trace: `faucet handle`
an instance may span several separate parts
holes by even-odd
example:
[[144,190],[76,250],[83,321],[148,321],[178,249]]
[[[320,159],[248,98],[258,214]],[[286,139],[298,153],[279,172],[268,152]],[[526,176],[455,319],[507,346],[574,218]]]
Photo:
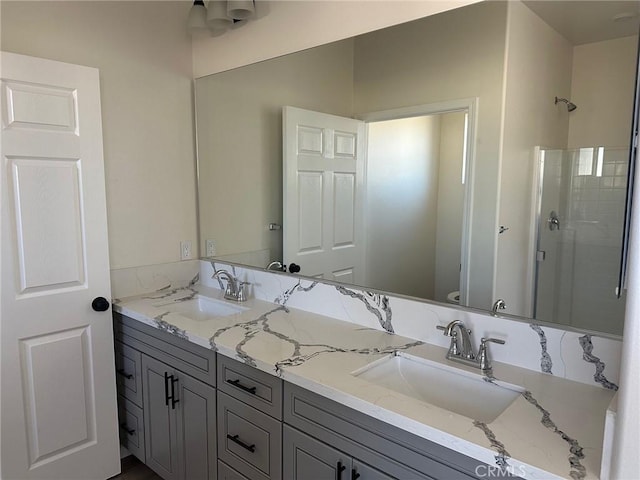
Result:
[[484,374],[490,374],[492,371],[492,367],[488,353],[487,346],[486,344],[489,342],[500,344],[505,344],[504,340],[492,338],[481,338],[481,341],[478,353],[478,360],[480,368]]
[[250,282],[240,281],[239,280],[237,286],[238,292],[237,290],[236,300],[239,302],[243,302],[247,300],[247,291],[246,286],[251,284]]
[[436,328],[443,331],[443,335],[451,337],[450,348],[449,346],[448,356],[457,356],[461,353],[458,344],[457,331],[451,330],[447,327],[439,325],[437,325]]

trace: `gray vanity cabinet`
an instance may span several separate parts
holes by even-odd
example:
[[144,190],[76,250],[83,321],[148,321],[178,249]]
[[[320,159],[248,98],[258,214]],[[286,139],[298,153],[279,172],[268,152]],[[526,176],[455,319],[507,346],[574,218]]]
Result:
[[351,457],[305,434],[285,425],[283,431],[283,454],[284,478],[301,480],[311,478],[318,480],[324,480],[349,479],[352,468],[352,461]]
[[178,452],[178,439],[177,414],[175,407],[171,407],[168,401],[168,380],[174,378],[177,372],[165,364],[145,355],[142,362],[143,376],[145,427],[146,451],[146,463],[166,480],[180,480],[180,474]]
[[167,480],[196,479],[215,479],[216,464],[215,411],[215,389],[192,378],[147,355],[142,357],[145,424],[146,454],[146,463]]
[[[285,383],[283,404],[284,408],[283,418],[285,422],[283,464],[286,479],[304,480],[306,472],[313,468],[322,471],[326,478],[350,480],[385,480],[394,478],[405,480],[465,480],[476,479],[475,471],[482,463],[349,408],[289,383]],[[346,465],[340,476],[339,469]]]
[[[486,472],[486,465],[478,461],[280,379],[188,341],[181,332],[167,333],[116,313],[114,318],[121,441],[125,446],[166,480],[391,480],[470,480],[480,478],[475,472]],[[493,473],[492,478],[505,478],[509,475]]]
[[[283,478],[282,467],[282,380],[252,367],[219,355],[218,360],[218,376],[217,380],[218,390],[218,455],[228,478],[245,478],[253,480],[278,480]],[[236,477],[231,474],[234,470],[242,476]]]
[[352,472],[351,477],[347,477],[353,480],[392,480],[394,478],[356,459],[353,459],[352,466]]
[[115,345],[116,376],[120,441],[131,453],[143,462],[145,462],[144,424],[142,392],[141,353],[116,340]]
[[[283,437],[283,454],[284,478],[301,480],[311,478],[319,480],[393,480],[397,477],[388,475],[358,460],[295,429],[285,425]],[[415,473],[410,476],[396,478],[415,478]]]
[[121,443],[165,480],[212,480],[217,478],[216,417],[216,381],[215,352],[195,345],[180,337],[163,332],[116,313],[114,317],[116,344],[116,367],[119,379],[118,385],[121,431]]
[[247,477],[241,474],[230,467],[220,460],[218,460],[218,480],[249,480]]

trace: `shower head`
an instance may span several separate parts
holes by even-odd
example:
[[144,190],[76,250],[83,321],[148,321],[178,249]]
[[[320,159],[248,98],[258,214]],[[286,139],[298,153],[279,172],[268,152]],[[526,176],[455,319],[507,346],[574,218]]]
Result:
[[566,104],[568,112],[570,112],[574,111],[577,107],[575,104],[568,100],[569,99],[555,97],[555,104],[559,103],[557,102],[562,102]]

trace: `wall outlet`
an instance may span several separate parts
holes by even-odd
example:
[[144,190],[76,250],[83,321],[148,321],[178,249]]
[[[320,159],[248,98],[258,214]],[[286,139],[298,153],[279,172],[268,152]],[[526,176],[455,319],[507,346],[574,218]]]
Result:
[[214,240],[208,239],[206,241],[206,257],[214,257],[216,254],[216,245]]
[[180,242],[180,256],[181,260],[188,260],[192,258],[192,245],[191,241],[184,241]]

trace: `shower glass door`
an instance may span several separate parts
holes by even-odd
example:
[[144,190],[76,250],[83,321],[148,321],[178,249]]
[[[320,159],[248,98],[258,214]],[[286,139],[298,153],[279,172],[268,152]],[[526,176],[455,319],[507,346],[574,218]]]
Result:
[[615,147],[588,147],[570,150],[540,150],[538,164],[541,182],[538,201],[539,209],[536,261],[535,319],[544,321],[565,323],[578,328],[614,333],[621,332],[624,319],[624,300],[616,297],[616,289],[619,272],[626,192],[628,161],[628,149]]

